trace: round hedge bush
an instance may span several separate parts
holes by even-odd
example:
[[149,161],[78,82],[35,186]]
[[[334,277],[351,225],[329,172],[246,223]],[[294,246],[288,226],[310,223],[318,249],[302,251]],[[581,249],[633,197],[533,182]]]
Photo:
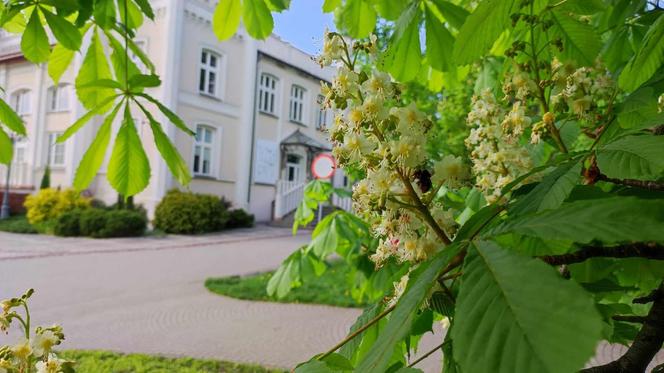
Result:
[[176,190],[171,190],[164,197],[156,207],[154,224],[155,228],[163,231],[167,233],[182,234],[196,234],[221,231],[225,228],[229,218],[229,203],[221,198],[213,195],[198,194]]
[[103,209],[94,208],[83,211],[80,215],[80,235],[98,238],[125,237],[134,237],[143,235],[147,227],[147,217],[145,211],[141,209]]
[[242,209],[234,209],[230,210],[229,219],[227,223],[227,228],[248,228],[253,227],[255,218],[254,219],[254,215],[248,213]]
[[75,237],[81,235],[80,228],[80,223],[81,215],[84,210],[77,209],[73,210],[67,211],[60,215],[54,220],[53,227],[53,232],[56,236],[69,237]]

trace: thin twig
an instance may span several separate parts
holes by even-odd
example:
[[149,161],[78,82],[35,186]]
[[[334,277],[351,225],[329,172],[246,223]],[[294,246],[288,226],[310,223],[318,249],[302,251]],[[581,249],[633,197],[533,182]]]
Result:
[[430,351],[420,357],[408,365],[408,367],[412,367],[416,365],[418,363],[425,359],[432,354],[443,347],[452,340],[448,339]]
[[317,360],[321,360],[330,355],[357,336],[379,321],[384,317],[394,310],[396,304],[387,308],[382,312],[366,324],[349,335],[343,340],[326,352],[318,357]]

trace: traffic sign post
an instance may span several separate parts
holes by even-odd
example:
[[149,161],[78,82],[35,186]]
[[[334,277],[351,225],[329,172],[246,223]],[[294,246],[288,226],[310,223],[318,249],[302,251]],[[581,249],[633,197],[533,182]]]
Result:
[[312,162],[311,169],[312,175],[317,179],[331,179],[334,174],[336,167],[336,163],[334,159],[331,155],[327,154],[318,154]]

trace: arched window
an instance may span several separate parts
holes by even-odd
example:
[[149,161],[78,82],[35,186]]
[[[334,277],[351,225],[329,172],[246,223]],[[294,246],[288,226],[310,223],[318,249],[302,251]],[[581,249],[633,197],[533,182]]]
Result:
[[11,95],[10,99],[10,103],[12,107],[16,112],[17,114],[22,115],[26,115],[30,114],[31,110],[31,94],[30,90],[24,89],[16,91]]
[[203,176],[214,176],[213,168],[214,164],[214,154],[216,138],[216,129],[205,125],[198,125],[196,128],[196,133],[194,146],[193,163],[193,174]]
[[70,109],[70,86],[67,84],[60,84],[60,85],[49,87],[47,94],[47,108],[49,112],[55,112],[66,111]]
[[275,115],[275,105],[278,80],[275,76],[269,74],[263,73],[260,78],[259,91],[259,104],[258,102],[259,110],[262,112]]

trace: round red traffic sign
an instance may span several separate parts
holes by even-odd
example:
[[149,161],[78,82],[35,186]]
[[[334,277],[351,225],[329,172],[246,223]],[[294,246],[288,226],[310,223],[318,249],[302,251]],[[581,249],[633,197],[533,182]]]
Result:
[[312,162],[311,169],[313,176],[317,179],[327,179],[331,178],[334,174],[336,166],[336,162],[332,156],[328,154],[318,154]]

